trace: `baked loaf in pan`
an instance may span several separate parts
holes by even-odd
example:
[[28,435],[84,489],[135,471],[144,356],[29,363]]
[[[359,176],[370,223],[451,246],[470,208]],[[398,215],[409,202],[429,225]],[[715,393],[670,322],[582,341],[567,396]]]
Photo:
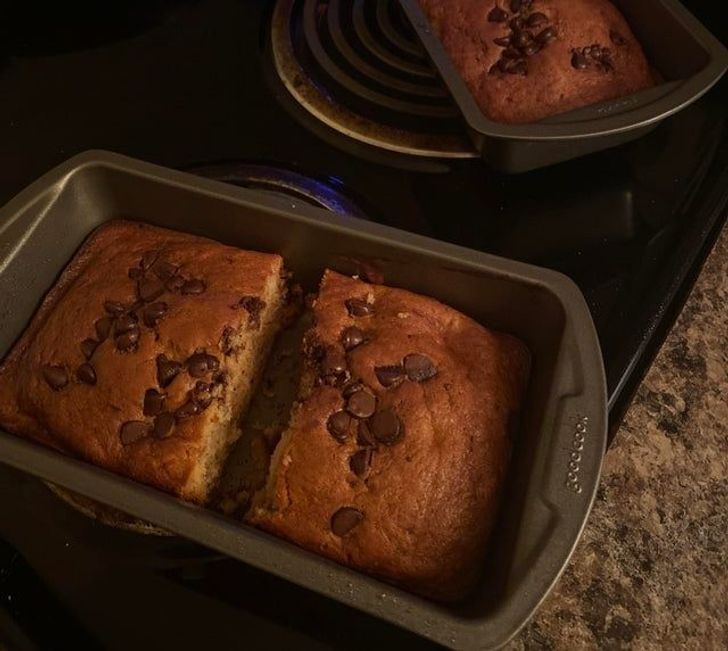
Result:
[[510,451],[509,422],[520,406],[529,370],[529,354],[524,344],[513,337],[492,332],[440,302],[406,291],[367,283],[327,271],[314,306],[315,325],[307,334],[304,349],[307,360],[300,400],[274,454],[267,484],[255,497],[246,519],[255,525],[325,556],[442,601],[463,598],[476,582],[486,542],[497,513],[501,486],[508,466]]
[[0,367],[0,422],[4,428],[195,502],[204,502],[216,481],[224,458],[239,434],[237,420],[248,401],[278,326],[285,295],[285,277],[280,256],[240,250],[198,237],[131,222],[114,221],[92,233],[45,299],[30,325]]
[[654,79],[642,49],[622,14],[609,0],[418,0],[433,27],[483,112],[491,120],[504,123],[521,123],[537,121],[549,116],[631,94],[654,85]]

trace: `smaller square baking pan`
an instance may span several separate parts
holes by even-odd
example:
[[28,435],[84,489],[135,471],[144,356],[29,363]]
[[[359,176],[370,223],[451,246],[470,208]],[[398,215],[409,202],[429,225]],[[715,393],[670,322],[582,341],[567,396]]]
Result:
[[[506,124],[492,121],[483,113],[426,17],[417,0],[399,0],[402,7],[462,114],[468,131],[477,150],[492,167],[510,173],[524,172],[623,144],[646,134],[666,118],[697,100],[718,81],[728,68],[728,51],[678,0],[611,0],[626,18],[662,82],[654,87],[635,94],[596,104],[529,124]],[[488,5],[484,2],[484,20]]]
[[295,278],[308,290],[314,290],[325,267],[351,272],[352,259],[381,273],[388,284],[434,296],[487,325],[516,335],[527,341],[533,356],[533,370],[499,520],[489,545],[488,561],[477,591],[468,600],[451,606],[434,603],[329,561],[213,511],[187,504],[169,495],[0,430],[0,461],[130,514],[445,645],[468,649],[496,648],[510,639],[531,615],[561,574],[580,536],[596,492],[607,435],[605,376],[597,336],[585,301],[573,282],[558,273],[506,260],[357,219],[347,218],[292,200],[246,190],[104,152],[90,152],[74,158],[44,176],[0,210],[0,358],[6,354],[81,243],[97,226],[121,217],[206,236],[237,247],[282,253]]

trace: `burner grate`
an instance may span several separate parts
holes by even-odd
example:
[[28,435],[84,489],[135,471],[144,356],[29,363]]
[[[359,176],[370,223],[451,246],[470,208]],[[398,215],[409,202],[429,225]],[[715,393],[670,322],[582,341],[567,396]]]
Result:
[[464,132],[459,113],[399,6],[394,0],[278,0],[273,14],[272,49],[277,72],[289,92],[306,111],[336,130],[360,141],[386,149],[414,155],[455,158],[475,156]]

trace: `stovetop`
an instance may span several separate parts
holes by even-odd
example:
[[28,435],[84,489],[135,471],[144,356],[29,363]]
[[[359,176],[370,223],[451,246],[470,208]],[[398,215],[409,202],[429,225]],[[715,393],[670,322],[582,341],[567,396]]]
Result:
[[[0,205],[56,164],[85,149],[100,148],[237,182],[251,164],[283,168],[315,179],[320,187],[335,189],[356,212],[389,225],[562,271],[576,280],[587,298],[600,336],[608,378],[612,428],[618,425],[632,394],[680,308],[725,219],[728,190],[727,82],[635,144],[520,176],[499,175],[468,154],[467,142],[453,131],[450,117],[441,131],[452,155],[446,159],[406,156],[342,136],[298,105],[278,76],[271,52],[270,26],[275,3],[250,0],[80,2],[40,8],[33,2],[0,7]],[[147,538],[106,528],[72,511],[35,480],[0,467],[0,643],[49,647],[70,644],[111,648],[245,644],[258,648],[355,648],[380,644],[407,647],[425,643],[397,629],[179,539]],[[721,25],[718,7],[695,1],[685,3],[711,28]],[[294,0],[316,4],[318,13],[327,11],[325,0]],[[369,121],[372,107],[358,105],[357,110]]]

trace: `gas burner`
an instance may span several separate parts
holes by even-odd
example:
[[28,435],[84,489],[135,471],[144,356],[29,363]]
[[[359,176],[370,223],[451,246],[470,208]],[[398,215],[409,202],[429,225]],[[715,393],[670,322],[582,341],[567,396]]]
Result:
[[367,145],[409,155],[440,158],[472,158],[476,155],[464,132],[458,112],[398,4],[393,0],[278,0],[272,15],[271,46],[276,72],[290,94],[309,113],[332,129]]
[[368,219],[366,212],[345,194],[338,179],[330,177],[324,180],[315,178],[278,166],[253,163],[232,162],[190,166],[184,170],[197,175],[234,185],[305,202],[310,205],[327,210],[341,216]]

